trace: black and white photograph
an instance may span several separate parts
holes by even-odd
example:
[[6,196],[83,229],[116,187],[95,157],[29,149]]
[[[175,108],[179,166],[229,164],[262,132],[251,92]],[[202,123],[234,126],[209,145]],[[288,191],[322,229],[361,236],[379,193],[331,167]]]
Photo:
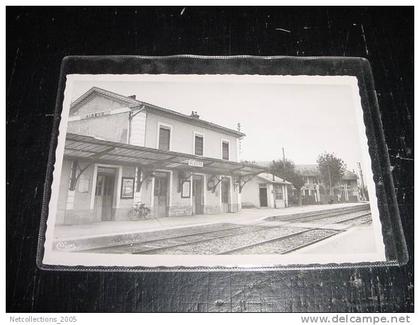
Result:
[[280,265],[375,262],[386,261],[357,80],[350,76],[179,75],[145,75],[67,75],[46,233],[44,263],[54,265],[176,267],[180,266],[265,267]]
[[415,12],[413,4],[314,6],[304,3],[203,3],[165,4],[128,1],[120,4],[83,2],[72,5],[35,6],[11,4],[5,7],[5,109],[5,166],[4,207],[4,323],[100,324],[179,323],[239,323],[299,324],[334,323],[415,323],[415,163],[414,48]]

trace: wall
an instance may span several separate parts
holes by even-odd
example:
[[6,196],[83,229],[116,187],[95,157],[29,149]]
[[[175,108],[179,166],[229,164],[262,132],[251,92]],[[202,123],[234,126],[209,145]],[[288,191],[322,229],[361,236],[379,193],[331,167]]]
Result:
[[128,119],[129,113],[127,112],[117,114],[101,116],[102,117],[89,118],[81,120],[69,121],[68,126],[67,132],[96,137],[102,139],[116,142],[127,143],[128,133]]
[[[207,214],[216,214],[221,213],[221,196],[220,198],[221,192],[221,185],[220,182],[214,190],[214,193],[212,189],[208,190],[207,189],[207,183],[206,186],[206,203],[204,208],[204,212]],[[206,180],[207,178],[207,182],[210,178],[210,175],[207,175]]]
[[63,162],[61,172],[59,191],[58,196],[58,200],[56,216],[56,224],[64,224],[65,211],[68,191],[71,167],[71,163],[68,159],[63,159]]
[[145,144],[146,126],[146,112],[144,111],[138,112],[140,111],[133,111],[132,115],[131,124],[129,132],[130,134],[129,138],[129,143],[135,145],[144,146]]
[[[275,185],[280,187],[283,194],[283,199],[277,199],[275,198],[275,194],[273,193],[274,206],[272,207],[277,208],[284,208],[288,206],[287,197],[287,186],[282,184],[278,184],[280,185]],[[274,188],[273,189],[274,191]]]
[[[178,190],[179,172],[173,169],[172,174],[172,181],[171,179],[172,186],[170,190],[170,203],[168,211],[168,217],[179,216],[185,216],[192,215],[192,196],[188,198],[182,198],[181,194]],[[220,193],[221,185],[219,184],[216,188],[214,193],[210,190],[207,189],[208,175],[198,174],[203,176],[204,214],[217,214],[221,213],[221,202]],[[150,178],[142,184],[141,191],[135,194],[135,202],[140,201],[151,209],[151,215],[154,215],[154,205],[157,202],[152,202],[152,198],[154,187],[154,178]],[[238,212],[240,209],[240,200],[238,190],[231,186],[230,211],[233,212]],[[192,186],[192,182],[191,180],[190,186]],[[192,194],[192,187],[190,192]]]
[[[187,198],[181,198],[181,192],[178,192],[179,176],[179,171],[173,171],[172,176],[171,202],[171,206],[169,208],[169,216],[173,216],[192,215],[192,202],[191,197]],[[192,192],[192,180],[190,186],[190,195]],[[187,179],[191,180],[190,178]]]
[[229,149],[230,148],[229,160],[234,161],[238,161],[237,144],[236,137],[206,128],[200,127],[178,120],[154,113],[154,112],[147,111],[146,134],[146,140],[145,142],[147,147],[157,148],[158,126],[159,122],[170,125],[172,126],[171,139],[171,151],[175,151],[184,153],[193,154],[194,131],[204,134],[204,156],[221,159],[221,142],[223,138],[230,141]]
[[[114,220],[118,221],[125,220],[129,220],[129,210],[133,207],[134,203],[134,199],[130,198],[131,199],[127,199],[119,198],[119,204],[118,208],[114,208]],[[121,175],[119,175],[120,170],[117,170],[117,179],[123,177],[135,177],[135,167],[125,166],[121,166]],[[121,182],[117,180],[117,184],[114,190],[115,196],[120,195],[121,191]],[[134,185],[134,192],[136,189]]]
[[230,190],[231,188],[230,195],[230,212],[237,212],[241,210],[241,200],[238,186],[234,186],[234,181],[233,177],[229,177],[230,179]]
[[269,208],[273,208],[275,207],[274,200],[273,188],[273,184],[269,183],[267,183],[267,200],[268,206]]
[[91,94],[91,95],[75,108],[71,109],[70,113],[70,117],[75,116],[82,116],[93,113],[98,112],[108,112],[112,110],[123,108],[128,106],[127,104],[123,104],[120,102],[106,97],[96,93]]
[[242,192],[240,196],[241,204],[242,208],[247,208],[260,207],[260,201],[259,192],[260,184],[266,184],[267,190],[267,206],[270,208],[284,208],[288,206],[288,193],[286,185],[280,185],[282,189],[283,193],[283,200],[275,200],[273,191],[274,189],[273,184],[269,183],[265,183],[264,181],[259,179],[258,177],[255,177],[243,186]]
[[[68,224],[81,224],[99,222],[101,221],[101,216],[96,214],[94,208],[91,209],[91,200],[95,189],[94,187],[96,183],[95,177],[95,165],[92,165],[85,170],[78,180],[74,193],[73,204],[69,204],[69,200],[73,194],[69,193],[68,186],[70,178],[71,164],[70,160],[64,158],[60,184],[57,213],[57,224],[61,225]],[[134,177],[136,168],[127,166],[117,166],[116,171],[114,187],[113,210],[113,219],[117,221],[125,220],[129,220],[128,214],[134,203],[134,199],[124,199],[120,198],[121,181],[121,177]],[[85,191],[81,185],[82,180],[89,183]],[[81,168],[85,167],[87,163],[80,163]],[[102,166],[100,163],[96,166]],[[117,208],[117,201],[119,202]]]
[[[100,220],[94,215],[93,210],[90,209],[91,195],[93,187],[93,177],[94,167],[92,166],[88,167],[79,178],[74,193],[75,194],[69,193],[69,187],[71,168],[72,161],[64,158],[62,168],[59,193],[57,212],[57,224],[76,224],[96,222]],[[88,182],[87,190],[82,192],[81,180]],[[69,205],[69,196],[71,196],[74,195],[74,203]],[[87,163],[79,163],[80,167],[84,168]],[[74,208],[69,209],[70,205]]]
[[[136,198],[140,198],[139,200],[140,202],[145,204],[146,207],[152,210],[151,201],[152,203],[153,189],[153,184],[154,180],[153,178],[149,178],[145,180],[144,180],[141,187],[140,192],[136,193],[135,194]],[[153,210],[152,212],[151,210],[151,216],[152,214]],[[137,202],[139,201],[134,201]]]
[[[181,198],[181,192],[178,192],[179,173],[177,171],[173,171],[171,197],[171,205],[169,209],[169,216],[192,215],[192,197],[188,198]],[[221,183],[218,184],[214,192],[207,189],[207,184],[209,175],[197,174],[203,176],[204,214],[217,214],[221,213],[221,199],[220,195],[221,191]],[[229,203],[230,212],[237,212],[240,210],[238,189],[235,189],[231,182],[230,202]],[[192,181],[190,177],[191,185],[192,186]],[[191,195],[192,193],[192,188],[191,189]]]
[[[242,208],[259,207],[260,207],[259,190],[259,184],[264,182],[259,181],[257,177],[255,177],[245,184],[242,190],[241,196],[242,204]],[[268,195],[268,190],[267,193]]]

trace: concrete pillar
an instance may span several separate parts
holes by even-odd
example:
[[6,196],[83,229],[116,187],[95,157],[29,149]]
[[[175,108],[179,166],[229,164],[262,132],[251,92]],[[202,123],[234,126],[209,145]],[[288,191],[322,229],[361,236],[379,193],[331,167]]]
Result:
[[135,170],[135,175],[134,194],[133,205],[141,201],[141,199],[142,185],[137,193],[137,184],[142,180],[138,178],[142,177],[141,176],[139,177],[138,167],[136,167]]
[[273,185],[268,183],[267,186],[267,205],[269,208],[273,208],[275,207],[274,202]]

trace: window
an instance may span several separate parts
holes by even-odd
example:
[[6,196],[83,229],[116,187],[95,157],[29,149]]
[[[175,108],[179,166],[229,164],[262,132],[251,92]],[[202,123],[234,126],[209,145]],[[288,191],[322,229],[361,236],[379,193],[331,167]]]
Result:
[[223,141],[222,144],[222,159],[227,160],[229,160],[229,142],[225,141]]
[[169,151],[170,149],[170,129],[166,127],[160,127],[159,132],[159,144],[158,148],[161,150]]
[[203,156],[203,149],[204,141],[203,136],[197,135],[195,135],[195,149],[194,151],[195,155]]
[[282,187],[278,185],[275,185],[274,190],[275,201],[276,200],[283,200],[283,194]]

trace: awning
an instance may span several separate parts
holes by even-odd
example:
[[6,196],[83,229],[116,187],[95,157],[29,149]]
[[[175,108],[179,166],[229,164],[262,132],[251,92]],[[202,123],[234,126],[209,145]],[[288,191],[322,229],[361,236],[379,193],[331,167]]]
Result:
[[139,146],[103,140],[88,136],[67,133],[65,147],[64,156],[71,159],[84,161],[135,166],[151,170],[160,169],[175,169],[187,172],[199,172],[214,175],[229,175],[242,177],[251,176],[255,176],[268,170],[264,167],[248,163],[240,163],[219,159],[204,157],[188,154],[170,151],[166,151]]

